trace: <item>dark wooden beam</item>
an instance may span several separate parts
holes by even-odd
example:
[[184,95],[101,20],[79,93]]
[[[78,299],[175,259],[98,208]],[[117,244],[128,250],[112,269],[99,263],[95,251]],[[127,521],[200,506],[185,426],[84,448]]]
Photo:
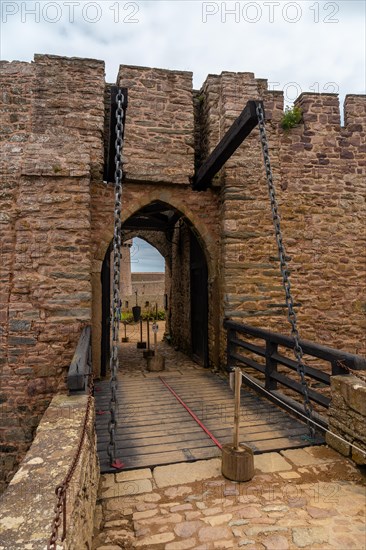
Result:
[[152,203],[142,208],[141,208],[140,212],[147,214],[159,212],[173,212],[172,208],[160,201],[156,201]]
[[166,222],[155,220],[151,218],[145,218],[133,217],[125,222],[122,227],[122,230],[135,230],[137,231],[142,230],[157,231],[161,231],[165,232],[169,227]]
[[248,101],[242,112],[235,121],[217,146],[207,159],[197,171],[192,179],[192,183],[193,189],[199,191],[206,190],[210,185],[213,178],[217,173],[250,133],[259,121],[256,112],[257,104],[262,102]]
[[158,213],[146,215],[142,210],[140,216],[140,212],[127,219],[123,224],[122,229],[132,231],[146,230],[168,232],[166,231],[172,230],[178,221],[182,216],[179,212],[169,211],[169,215],[162,213]]

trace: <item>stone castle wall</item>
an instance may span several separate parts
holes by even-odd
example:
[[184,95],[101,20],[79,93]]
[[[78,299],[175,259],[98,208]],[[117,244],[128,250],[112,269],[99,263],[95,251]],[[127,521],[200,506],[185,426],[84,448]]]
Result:
[[170,71],[166,70],[122,65],[119,71],[117,82],[128,89],[128,113],[125,130],[129,137],[124,146],[125,171],[126,179],[130,181],[187,185],[192,172],[194,157],[194,117],[192,105],[192,73],[183,71]]
[[[125,296],[129,304],[128,309],[131,311],[132,306],[134,306],[136,302],[136,297],[135,293],[137,290],[138,303],[141,307],[142,311],[155,310],[155,304],[158,304],[158,310],[164,310],[165,280],[165,273],[142,273],[137,272],[131,274],[132,284],[132,293]],[[145,303],[149,303],[148,307]]]
[[94,178],[99,179],[103,167],[102,136],[104,116],[102,97],[104,90],[104,63],[97,61],[60,58],[49,56],[35,56],[34,64],[1,62],[2,87],[0,110],[2,120],[0,182],[1,278],[0,319],[1,350],[0,413],[0,457],[1,483],[5,482],[9,473],[31,443],[34,431],[45,409],[60,385],[75,349],[83,324],[91,320],[91,252],[90,185]]
[[[219,198],[217,192],[209,191],[203,195],[191,191],[190,178],[193,174],[195,157],[194,140],[195,125],[192,92],[192,73],[121,65],[116,83],[128,89],[128,105],[125,129],[124,160],[124,175],[122,222],[126,220],[141,208],[157,200],[166,203],[180,212],[198,231],[202,245],[210,262],[211,281],[217,281],[219,248]],[[101,326],[101,311],[99,306],[101,293],[100,272],[106,251],[113,236],[113,188],[100,184],[94,186],[92,193],[93,293],[93,356],[97,365],[100,357],[100,348],[97,337]],[[151,234],[142,230],[133,234],[129,232],[126,238],[137,236],[144,238],[161,252],[167,263],[166,287],[171,309],[180,314],[184,312],[187,318],[183,323],[173,318],[172,311],[168,312],[168,331],[175,322],[177,340],[186,342],[184,348],[188,350],[190,338],[189,299],[186,295],[182,308],[178,290],[182,274],[170,264],[173,254],[170,243],[159,236],[151,238]],[[213,310],[208,313],[215,330],[211,332],[211,350],[218,363],[218,351],[216,344],[220,318],[214,318]],[[190,287],[186,284],[186,292]]]
[[[84,395],[58,395],[53,398],[42,419],[36,432],[35,439],[1,500],[0,518],[2,547],[10,550],[37,550],[47,548],[51,537],[57,499],[55,489],[63,482],[78,451],[80,434],[84,426],[88,396]],[[91,548],[94,516],[100,475],[100,468],[96,450],[94,399],[88,414],[85,435],[77,464],[66,491],[66,539],[62,543],[63,514],[58,532],[57,547],[64,550]]]
[[331,380],[331,385],[332,399],[329,411],[329,428],[332,433],[327,432],[326,437],[327,444],[335,449],[342,454],[353,459],[357,464],[366,466],[366,436],[364,428],[366,417],[366,382],[359,377],[351,375],[346,376],[334,376]]
[[[220,111],[220,138],[250,98],[262,98],[265,104],[271,160],[279,203],[287,255],[291,258],[290,266],[295,300],[298,304],[299,322],[303,337],[331,345],[355,353],[365,353],[365,237],[365,163],[366,105],[365,96],[347,96],[345,103],[345,126],[341,128],[338,97],[331,94],[301,94],[296,103],[303,111],[303,123],[286,133],[279,127],[283,112],[283,98],[281,94],[266,91],[263,80],[256,80],[250,72],[239,75],[223,73],[215,82],[214,91],[220,79],[220,101],[213,100],[212,111]],[[278,331],[288,331],[284,307],[284,294],[281,282],[263,163],[257,130],[256,129],[227,163],[221,174],[222,206],[222,261],[224,298],[223,303],[225,316]]]
[[[223,366],[225,338],[222,323],[224,316],[288,333],[262,157],[257,130],[241,145],[206,192],[193,192],[189,182],[196,166],[213,150],[249,99],[264,99],[271,156],[286,244],[302,336],[355,353],[365,353],[365,163],[366,97],[350,95],[345,100],[345,126],[341,128],[337,96],[330,94],[303,94],[297,101],[303,112],[303,123],[286,133],[280,127],[284,100],[279,92],[267,92],[266,81],[248,73],[227,73],[209,76],[199,93],[192,90],[192,73],[121,65],[117,83],[129,89],[124,155],[123,221],[153,201],[162,201],[181,213],[198,238],[207,260],[209,279],[209,364]],[[108,88],[104,80],[104,65],[101,61],[40,55],[31,63],[2,63],[1,128],[0,191],[1,266],[0,331],[1,344],[0,445],[4,481],[29,444],[40,418],[63,379],[84,323],[93,322],[93,359],[95,372],[99,373],[101,321],[101,266],[113,236],[113,188],[102,182]],[[184,246],[184,258],[178,259],[167,243],[160,243],[170,255],[169,276],[172,329],[182,348],[189,351],[190,334],[189,285],[187,270],[189,247]]]

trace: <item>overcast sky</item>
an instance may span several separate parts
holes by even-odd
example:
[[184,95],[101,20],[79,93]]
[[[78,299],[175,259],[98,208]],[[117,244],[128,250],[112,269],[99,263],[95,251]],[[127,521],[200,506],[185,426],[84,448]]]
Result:
[[48,53],[60,55],[97,58],[106,61],[106,81],[115,82],[119,64],[132,64],[193,71],[195,88],[199,88],[208,73],[219,73],[223,70],[254,72],[257,77],[268,78],[272,88],[284,90],[287,100],[291,103],[300,91],[339,91],[342,96],[346,93],[365,93],[365,0],[312,1],[262,0],[253,1],[205,2],[200,0],[120,1],[55,0],[31,1],[1,0],[1,59],[31,61],[34,53]]
[[131,272],[164,272],[165,268],[165,260],[157,250],[145,241],[139,238],[133,238],[133,245],[131,248]]
[[[225,71],[251,71],[258,77],[268,79],[270,89],[283,90],[286,102],[291,104],[302,91],[327,92],[339,92],[342,101],[346,93],[365,93],[365,0],[301,0],[293,2],[285,0],[229,1],[174,0],[124,1],[52,0],[31,1],[1,0],[1,59],[32,61],[34,53],[46,53],[59,55],[95,58],[106,61],[106,80],[115,83],[119,64],[130,64],[192,71],[194,75],[194,87],[199,88],[208,74]],[[155,271],[153,262],[147,270]]]

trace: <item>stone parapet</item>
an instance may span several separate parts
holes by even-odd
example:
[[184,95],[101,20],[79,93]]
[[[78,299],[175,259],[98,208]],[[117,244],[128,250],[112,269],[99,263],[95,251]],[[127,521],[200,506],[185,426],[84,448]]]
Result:
[[104,73],[105,64],[101,61],[91,59],[69,58],[51,55],[34,55],[35,76],[32,124],[34,133],[54,133],[58,136],[67,134],[73,137],[76,144],[82,143],[87,146],[90,153],[92,178],[102,179],[103,164],[104,97],[105,88]]
[[[326,438],[328,444],[345,456],[352,458],[357,464],[366,465],[366,436],[365,432],[366,416],[366,382],[355,376],[351,375],[343,376],[340,375],[331,377],[331,385],[332,399],[329,410],[329,430],[335,434],[327,433]],[[344,441],[340,440],[336,435],[340,436]],[[353,443],[357,448],[351,446]]]
[[[38,428],[36,436],[19,469],[2,497],[0,516],[0,547],[14,550],[38,550],[46,548],[51,535],[56,500],[55,489],[64,479],[76,453],[84,422],[87,400],[87,396],[71,396],[59,395],[54,398],[46,411]],[[77,466],[67,491],[67,535],[65,541],[61,544],[62,522],[59,531],[59,539],[57,548],[66,550],[91,547],[94,511],[99,480],[99,464],[96,452],[96,440],[94,428],[94,407],[92,402],[88,419],[86,434]]]

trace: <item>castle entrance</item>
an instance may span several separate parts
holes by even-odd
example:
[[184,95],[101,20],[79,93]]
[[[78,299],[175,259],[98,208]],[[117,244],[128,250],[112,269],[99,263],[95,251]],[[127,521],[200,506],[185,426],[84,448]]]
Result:
[[[208,266],[201,237],[186,216],[169,204],[158,201],[153,202],[141,208],[126,220],[122,226],[122,243],[131,242],[136,236],[144,240],[156,248],[165,260],[164,300],[165,320],[165,339],[176,349],[184,352],[203,367],[208,367],[208,327],[209,311],[208,288]],[[102,298],[101,375],[106,377],[110,356],[111,294],[111,260],[112,244],[107,249],[101,272]],[[131,279],[130,267],[126,262],[127,255],[126,246],[122,246],[121,277],[122,281],[121,292],[121,301],[123,307],[123,313],[127,316],[134,305],[152,310],[159,301],[158,295],[155,299],[144,300],[143,296],[136,295],[136,302],[127,299],[130,292],[126,290],[126,275],[122,272],[128,270]],[[160,304],[157,311],[162,309]]]

